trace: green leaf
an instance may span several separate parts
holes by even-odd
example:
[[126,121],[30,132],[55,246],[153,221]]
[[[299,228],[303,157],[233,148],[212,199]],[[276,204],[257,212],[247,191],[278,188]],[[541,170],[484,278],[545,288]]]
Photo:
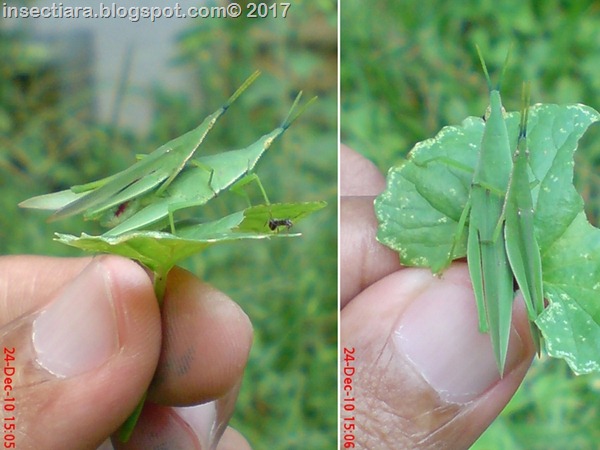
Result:
[[[460,217],[465,207],[471,187],[471,181],[478,157],[485,124],[481,118],[469,117],[459,126],[444,127],[436,137],[419,143],[412,149],[407,160],[389,170],[386,190],[375,200],[375,210],[379,220],[378,241],[399,252],[402,263],[409,266],[430,267],[435,274],[444,269],[447,263]],[[466,242],[467,230],[466,227],[451,259],[460,258],[466,256]],[[509,125],[509,134],[516,136],[518,118],[513,114],[506,118]]]
[[268,228],[268,220],[273,217],[285,217],[297,221],[326,206],[326,202],[307,202],[305,203],[286,203],[254,206],[211,222],[182,227],[175,234],[153,231],[136,231],[117,236],[92,236],[82,233],[79,237],[71,235],[56,233],[56,241],[88,251],[108,253],[124,256],[140,262],[159,275],[166,275],[170,269],[180,261],[217,243],[246,239],[262,239],[274,237],[298,237],[299,233],[289,234]]
[[[588,106],[539,104],[530,108],[527,141],[530,154],[530,183],[534,208],[535,237],[538,241],[542,258],[544,293],[549,305],[535,322],[543,333],[549,354],[554,357],[565,358],[575,373],[600,371],[600,241],[600,231],[589,224],[583,210],[583,201],[573,186],[573,156],[578,141],[590,125],[600,119],[600,114]],[[375,209],[379,222],[378,241],[399,252],[402,264],[409,266],[430,267],[435,274],[441,272],[450,260],[465,257],[467,228],[456,238],[457,225],[468,198],[473,172],[477,161],[485,123],[481,118],[469,117],[459,126],[449,126],[442,129],[436,137],[417,144],[406,160],[389,170],[386,190],[375,200]],[[516,149],[519,114],[514,112],[505,116],[510,139]]]

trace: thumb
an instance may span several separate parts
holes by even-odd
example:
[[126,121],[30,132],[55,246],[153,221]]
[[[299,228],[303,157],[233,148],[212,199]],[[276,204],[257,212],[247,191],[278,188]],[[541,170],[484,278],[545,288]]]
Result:
[[0,340],[4,349],[3,362],[4,392],[4,445],[14,442],[14,448],[39,448],[52,449],[75,448],[96,448],[124,421],[140,399],[150,382],[158,359],[160,347],[160,315],[150,280],[142,268],[128,260],[116,257],[96,258],[74,278],[70,280],[56,296],[41,308],[5,324],[0,330]]
[[[343,353],[352,353],[354,370],[341,370],[344,389],[342,397],[343,424],[350,423],[344,416],[353,415],[354,430],[351,426],[344,434],[352,433],[358,448],[468,448],[499,413],[517,389],[527,371],[534,351],[523,306],[515,306],[506,367],[504,378],[499,376],[488,334],[479,333],[476,306],[465,264],[455,264],[438,279],[427,270],[403,269],[383,278],[355,297],[342,311],[341,343]],[[345,397],[353,400],[354,407],[345,408]]]

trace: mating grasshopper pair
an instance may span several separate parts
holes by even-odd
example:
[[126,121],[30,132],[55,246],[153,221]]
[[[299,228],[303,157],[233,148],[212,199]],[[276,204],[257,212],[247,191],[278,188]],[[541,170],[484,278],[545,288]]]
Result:
[[[20,207],[52,210],[51,221],[82,213],[85,219],[99,220],[113,227],[101,237],[90,237],[82,234],[81,241],[96,238],[95,245],[109,244],[112,253],[122,254],[121,249],[131,250],[126,239],[143,240],[143,244],[133,246],[135,255],[128,251],[126,255],[148,264],[148,260],[154,261],[154,284],[157,298],[161,303],[165,290],[167,272],[181,257],[181,245],[188,247],[190,251],[182,253],[188,256],[213,242],[226,239],[255,238],[278,232],[281,227],[292,227],[291,218],[265,220],[267,209],[270,217],[272,210],[289,212],[294,220],[323,207],[323,202],[271,205],[258,176],[252,172],[259,160],[275,140],[280,137],[316,98],[312,99],[296,112],[303,92],[299,93],[281,125],[245,148],[192,159],[198,148],[217,121],[246,88],[257,78],[260,72],[254,72],[220,109],[209,116],[195,129],[163,145],[128,168],[114,175],[60,192],[34,197],[20,203]],[[237,234],[231,231],[232,225],[212,228],[209,237],[196,238],[186,235],[185,227],[175,236],[174,212],[188,207],[204,205],[224,191],[239,189],[253,180],[257,183],[266,205],[246,209],[243,215],[239,213],[223,218],[229,222],[233,216],[235,227],[254,213],[264,221],[260,234],[247,228]],[[138,419],[145,401],[145,394],[119,431],[120,440],[128,441]],[[172,235],[164,233],[128,233],[135,231],[146,231],[164,220],[168,221]],[[70,243],[74,237],[58,235],[60,241]]]
[[375,199],[374,206],[379,225],[376,240],[398,253],[403,266],[427,267],[438,275],[454,260],[467,257],[478,308],[480,329],[489,331],[498,368],[504,370],[511,325],[511,313],[516,285],[521,289],[534,339],[540,350],[542,334],[549,357],[565,358],[575,373],[588,373],[599,370],[598,300],[600,264],[600,232],[587,220],[583,200],[573,185],[574,152],[581,137],[593,123],[600,121],[600,113],[585,105],[536,104],[529,107],[526,93],[520,113],[504,113],[499,88],[492,86],[485,65],[482,61],[490,92],[490,106],[486,121],[479,117],[468,117],[458,126],[446,126],[432,138],[416,144],[406,158],[389,169],[385,190]]
[[[533,205],[528,174],[527,124],[529,96],[524,85],[518,138],[516,144],[510,141],[505,120],[499,88],[493,88],[485,63],[478,48],[479,54],[490,92],[490,102],[489,115],[486,120],[478,162],[476,166],[467,203],[459,220],[457,233],[448,258],[452,258],[454,246],[462,233],[468,218],[467,256],[469,269],[478,309],[480,331],[489,332],[499,372],[503,373],[508,349],[514,294],[514,280],[516,280],[524,298],[530,322],[534,321],[544,309],[541,257],[534,231]],[[538,352],[541,344],[541,335],[533,322],[531,328]]]
[[53,210],[51,221],[82,213],[85,219],[98,220],[112,228],[103,235],[108,236],[117,236],[125,233],[150,227],[167,219],[172,233],[175,234],[174,212],[189,207],[203,205],[224,191],[230,189],[235,191],[252,181],[257,183],[265,201],[269,205],[266,193],[257,175],[252,172],[258,161],[275,140],[280,137],[315,99],[311,100],[298,111],[294,113],[302,94],[298,94],[287,116],[280,126],[245,148],[192,159],[196,151],[216,122],[239,96],[258,76],[260,72],[254,72],[223,106],[209,116],[195,129],[163,145],[128,168],[112,176],[63,191],[31,198],[22,202],[20,207]]

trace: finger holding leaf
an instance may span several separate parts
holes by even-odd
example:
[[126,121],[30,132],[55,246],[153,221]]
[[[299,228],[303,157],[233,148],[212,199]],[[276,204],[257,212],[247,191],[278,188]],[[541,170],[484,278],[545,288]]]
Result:
[[[508,294],[496,297],[504,303],[493,304],[490,297],[479,295],[480,323],[497,320],[495,327],[502,331],[510,322],[508,306],[514,299],[513,278],[523,293],[534,336],[539,333],[550,356],[565,359],[576,374],[600,372],[600,317],[598,277],[600,273],[600,231],[589,223],[583,209],[583,200],[573,186],[573,156],[579,140],[591,125],[600,120],[600,113],[585,105],[528,104],[524,99],[521,112],[501,112],[499,91],[491,91],[491,116],[486,121],[478,117],[468,117],[461,125],[444,127],[435,137],[417,144],[405,160],[389,170],[386,190],[375,200],[375,210],[379,221],[378,240],[399,253],[401,263],[408,266],[429,267],[434,273],[441,274],[450,261],[467,256],[474,288],[481,293],[487,279],[510,287]],[[501,370],[505,333],[496,333],[495,353]],[[506,253],[507,259],[487,256],[483,250],[490,245],[497,245],[497,256]],[[502,182],[489,182],[495,178],[481,178],[482,167],[493,177],[502,172]],[[491,269],[497,264],[510,270],[510,279]],[[474,276],[474,271],[489,264],[489,275]],[[492,316],[490,312],[502,305],[506,313]],[[486,151],[491,151],[495,156],[487,160]],[[500,154],[502,162],[495,160]]]
[[[255,71],[222,107],[208,117],[195,129],[167,143],[126,169],[114,175],[60,192],[38,196],[21,202],[20,207],[54,211],[50,220],[60,219],[80,213],[88,220],[96,220],[111,228],[101,236],[56,234],[56,241],[88,251],[121,255],[140,262],[154,273],[154,291],[160,304],[165,294],[167,275],[174,266],[184,259],[216,244],[249,239],[287,238],[298,237],[300,233],[279,232],[281,227],[295,224],[326,205],[323,201],[270,203],[264,188],[254,169],[268,148],[278,139],[315,99],[309,101],[297,110],[301,97],[300,92],[281,125],[246,148],[193,158],[207,134],[235,100],[259,75]],[[173,214],[178,210],[204,205],[224,191],[233,191],[250,182],[256,182],[262,193],[264,204],[247,207],[215,220],[192,224],[177,221]],[[142,411],[145,395],[119,432],[121,441],[128,440]]]

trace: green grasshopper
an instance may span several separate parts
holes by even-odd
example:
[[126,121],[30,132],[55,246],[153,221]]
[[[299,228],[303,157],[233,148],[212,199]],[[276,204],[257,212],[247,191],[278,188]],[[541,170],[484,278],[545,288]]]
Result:
[[480,55],[490,92],[490,112],[485,125],[479,158],[472,181],[472,186],[467,206],[463,215],[469,213],[469,227],[467,243],[467,260],[479,314],[479,326],[481,331],[489,332],[499,371],[503,373],[507,353],[514,294],[513,289],[513,277],[505,247],[504,236],[498,236],[497,228],[502,222],[504,203],[503,193],[507,192],[511,171],[511,149],[499,90],[493,88],[483,59]]
[[253,181],[257,182],[266,203],[270,203],[257,175],[252,172],[259,160],[274,141],[284,133],[290,126],[316,98],[311,99],[301,110],[293,114],[301,98],[301,91],[296,98],[288,114],[280,126],[271,132],[263,136],[254,143],[245,148],[202,157],[191,162],[191,167],[186,168],[174,182],[162,194],[156,193],[140,199],[141,204],[146,205],[139,210],[139,205],[132,205],[133,213],[128,212],[128,217],[116,226],[104,234],[104,236],[116,236],[131,231],[152,225],[168,217],[171,233],[175,232],[173,213],[178,210],[190,207],[203,205],[227,189],[237,190],[248,183]]
[[[479,315],[479,327],[482,332],[489,332],[499,372],[503,375],[508,347],[514,295],[513,280],[516,279],[525,300],[530,321],[534,320],[543,309],[543,299],[541,259],[533,228],[533,205],[527,169],[528,165],[528,155],[526,135],[528,108],[524,92],[518,141],[511,157],[511,143],[508,136],[499,89],[494,89],[481,53],[477,48],[490,92],[490,107],[484,130],[478,162],[473,176],[471,190],[467,203],[459,220],[455,243],[461,235],[468,216],[469,226],[467,240],[467,259]],[[536,328],[532,325],[533,336],[539,351],[540,338]]]
[[533,203],[527,170],[529,159],[529,151],[527,145],[527,128],[529,97],[529,90],[523,86],[522,107],[517,148],[513,157],[513,167],[508,190],[505,198],[504,215],[505,222],[504,231],[507,255],[514,275],[523,296],[531,325],[531,331],[538,353],[541,351],[541,336],[538,328],[533,322],[542,312],[544,308],[541,255],[534,230]]
[[203,141],[218,119],[227,111],[229,107],[254,80],[259,76],[261,72],[255,71],[227,101],[224,105],[208,117],[195,129],[163,145],[128,168],[114,175],[87,184],[74,186],[70,190],[34,197],[20,203],[19,206],[26,208],[47,209],[55,210],[49,221],[61,219],[86,211],[90,211],[95,214],[99,211],[113,207],[150,191],[159,186],[156,193],[164,192],[174,180]]
[[[198,158],[188,162],[187,166],[170,185],[162,189],[132,198],[129,188],[117,193],[107,200],[85,210],[84,218],[98,220],[112,227],[104,236],[115,236],[155,224],[168,217],[172,233],[175,231],[173,213],[178,210],[193,206],[203,205],[227,189],[235,190],[252,181],[256,181],[267,204],[267,195],[257,175],[251,173],[258,161],[274,141],[286,131],[289,127],[316,98],[312,99],[297,112],[293,114],[301,98],[301,92],[295,100],[287,116],[279,127],[246,148]],[[67,190],[32,198],[22,203],[21,207],[34,207],[60,211],[66,209],[70,202],[76,201],[86,194]]]

